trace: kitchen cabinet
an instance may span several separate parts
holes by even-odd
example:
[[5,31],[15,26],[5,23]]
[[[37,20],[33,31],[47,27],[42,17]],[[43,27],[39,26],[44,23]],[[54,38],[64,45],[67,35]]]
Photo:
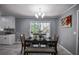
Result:
[[1,17],[0,18],[0,27],[3,28],[15,28],[15,17],[11,16],[3,16]]
[[0,44],[14,44],[15,42],[15,34],[12,34],[8,35],[0,35]]
[[[11,16],[0,16],[0,32],[2,28],[3,29],[14,29],[15,31],[15,17]],[[5,35],[1,34],[0,35],[0,44],[14,44],[15,42],[15,34],[13,33],[11,34],[5,34],[7,35],[3,34]],[[3,31],[4,33],[4,30]]]

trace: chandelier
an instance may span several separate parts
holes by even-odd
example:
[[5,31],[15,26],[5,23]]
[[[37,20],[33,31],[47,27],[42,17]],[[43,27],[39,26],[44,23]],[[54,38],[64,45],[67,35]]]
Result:
[[39,12],[35,12],[35,17],[38,18],[44,18],[45,14],[46,13],[42,11],[40,7],[38,11]]

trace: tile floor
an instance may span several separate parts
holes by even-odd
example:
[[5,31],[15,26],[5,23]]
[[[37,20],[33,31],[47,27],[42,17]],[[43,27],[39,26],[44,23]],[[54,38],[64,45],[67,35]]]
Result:
[[[0,45],[0,55],[21,55],[20,51],[21,51],[21,44],[20,43],[14,44],[13,45]],[[58,55],[70,55],[63,49],[58,45]],[[42,54],[38,54],[38,55],[42,55]],[[34,55],[37,55],[37,54],[34,54]],[[43,55],[46,55],[46,54],[43,54]],[[33,55],[33,54],[32,54]]]

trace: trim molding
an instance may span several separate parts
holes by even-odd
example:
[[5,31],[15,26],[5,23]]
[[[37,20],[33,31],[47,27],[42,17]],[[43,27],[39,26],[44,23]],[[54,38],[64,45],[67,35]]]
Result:
[[59,44],[60,47],[65,50],[68,54],[73,55],[72,53],[61,45]]
[[74,5],[73,5],[61,14],[61,15],[59,19],[63,18],[62,14],[64,14],[70,10],[71,9],[75,7],[76,6],[78,5],[76,4]]
[[65,13],[76,6],[78,4],[75,4],[73,5],[65,11],[62,13]]
[[79,44],[78,39],[78,17],[79,19],[78,15],[79,17],[78,13],[79,15],[79,10],[77,10],[77,33],[76,44],[76,54],[78,54],[78,42]]

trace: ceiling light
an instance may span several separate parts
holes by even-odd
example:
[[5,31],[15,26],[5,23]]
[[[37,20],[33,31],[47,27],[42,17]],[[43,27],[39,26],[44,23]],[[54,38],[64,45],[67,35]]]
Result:
[[35,17],[38,18],[38,16],[39,15],[35,14]]
[[45,14],[41,9],[40,7],[38,11],[38,12],[35,13],[35,17],[37,18],[41,18],[39,17],[43,18],[45,15]]
[[42,15],[42,19],[45,15],[45,14],[44,12]]

